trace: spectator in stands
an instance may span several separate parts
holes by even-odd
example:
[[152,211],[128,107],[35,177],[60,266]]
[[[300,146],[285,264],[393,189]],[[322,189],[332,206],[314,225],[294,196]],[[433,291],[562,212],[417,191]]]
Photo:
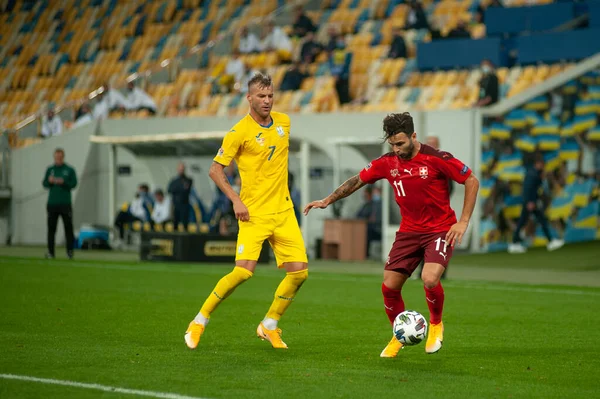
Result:
[[106,101],[106,103],[109,113],[115,111],[124,111],[130,108],[129,103],[123,94],[119,91],[111,88],[109,83],[105,83],[103,86],[103,101]]
[[577,173],[581,176],[598,179],[598,174],[600,174],[600,143],[586,140],[585,135],[581,133],[574,136],[580,148],[580,153],[577,162]]
[[350,102],[349,85],[350,61],[347,53],[345,49],[345,42],[342,36],[338,40],[337,49],[332,52],[329,57],[329,66],[331,74],[335,79],[335,86],[341,105]]
[[292,51],[293,50],[292,43],[290,39],[283,29],[275,25],[274,21],[270,20],[266,25],[261,42],[261,49],[264,51],[276,51],[279,57],[283,61],[287,61],[291,59]]
[[89,104],[88,103],[84,103],[80,108],[79,113],[79,115],[75,121],[71,128],[73,129],[86,125],[94,120],[92,112]]
[[373,187],[369,186],[364,191],[364,203],[355,216],[359,219],[363,219],[367,221],[367,257],[371,257],[370,248],[373,241],[381,241],[382,212],[381,190],[376,186]]
[[181,223],[186,231],[189,220],[190,212],[190,207],[189,198],[193,183],[193,180],[185,174],[185,166],[183,162],[178,163],[178,176],[172,179],[168,187],[168,191],[171,195],[174,209],[174,229],[177,230]]
[[160,189],[157,189],[154,194],[155,198],[155,201],[151,217],[153,222],[164,227],[165,223],[171,220],[171,202],[169,198],[164,196],[164,192]]
[[246,70],[245,65],[242,59],[241,59],[239,50],[235,49],[232,54],[231,58],[226,65],[225,70],[225,74],[221,78],[220,82],[223,87],[227,88],[228,92],[236,83],[240,83]]
[[129,81],[127,85],[127,95],[126,100],[128,104],[128,110],[133,111],[139,111],[144,110],[148,111],[151,115],[155,115],[157,109],[155,101],[143,90],[140,88],[135,86],[133,81]]
[[51,105],[48,110],[46,117],[43,118],[42,125],[41,133],[44,138],[48,138],[54,136],[61,135],[63,131],[63,124],[62,120],[59,115],[56,115],[53,105]]
[[337,49],[338,48],[338,44],[340,43],[346,45],[342,36],[334,25],[330,25],[328,28],[328,34],[329,40],[325,45],[325,50],[330,53]]
[[303,37],[309,32],[316,32],[317,29],[310,18],[304,13],[302,6],[297,6],[295,9],[294,15],[293,32],[293,36]]
[[540,208],[538,193],[543,183],[544,167],[544,162],[542,154],[535,154],[531,160],[525,162],[526,171],[523,186],[522,196],[523,200],[522,211],[515,231],[513,237],[512,244],[509,244],[508,253],[522,253],[526,252],[526,248],[522,245],[520,233],[522,228],[525,226],[529,219],[530,214],[533,213],[540,224],[548,240],[547,249],[550,251],[558,249],[564,245],[564,241],[559,239],[553,238],[549,228],[548,223],[543,211]]
[[294,208],[294,212],[300,226],[302,225],[302,219],[301,214],[302,216],[301,205],[301,194],[298,188],[296,187],[294,174],[288,171],[288,185],[290,193]]
[[253,33],[249,32],[248,27],[243,27],[240,33],[239,46],[238,48],[240,53],[245,54],[254,53],[259,52],[261,48],[260,43],[257,36]]
[[302,45],[300,53],[300,62],[308,64],[315,62],[316,58],[320,53],[323,49],[322,45],[316,41],[313,32],[308,32],[305,37],[304,43]]
[[301,67],[301,66],[297,61],[290,66],[284,75],[280,87],[280,91],[292,91],[299,90],[304,80],[307,76],[305,72],[305,67]]
[[102,120],[108,118],[109,112],[108,103],[106,99],[106,93],[102,92],[97,95],[96,102],[92,112],[94,119],[98,120]]
[[396,26],[393,31],[393,39],[389,49],[388,58],[396,59],[397,58],[407,58],[407,49],[405,41],[402,35],[402,30]]
[[55,254],[55,236],[59,217],[62,218],[65,234],[67,254],[68,258],[72,259],[73,255],[74,241],[72,211],[72,203],[71,192],[77,185],[77,177],[74,168],[64,162],[65,153],[63,149],[57,148],[54,152],[54,164],[47,168],[43,181],[43,187],[49,190],[47,202],[47,243],[48,251],[45,258],[54,258]]
[[448,38],[470,38],[470,31],[468,30],[467,23],[463,20],[459,20],[456,27],[449,32],[448,34]]
[[563,96],[561,92],[560,88],[556,88],[549,93],[549,100],[550,108],[549,112],[552,117],[557,118],[557,120],[561,120],[562,115],[563,111]]
[[429,24],[424,10],[421,3],[417,0],[413,0],[410,4],[410,9],[407,15],[405,25],[405,29],[429,29]]
[[499,80],[494,70],[492,62],[486,59],[482,61],[481,66],[482,76],[479,82],[480,91],[479,98],[475,105],[481,107],[486,107],[494,104],[498,101],[499,93]]

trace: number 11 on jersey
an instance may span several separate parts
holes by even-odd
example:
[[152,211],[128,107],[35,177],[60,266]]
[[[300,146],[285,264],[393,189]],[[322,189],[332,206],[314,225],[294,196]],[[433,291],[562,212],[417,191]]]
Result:
[[396,189],[397,193],[397,195],[401,197],[406,196],[403,186],[402,181],[394,181],[393,184]]

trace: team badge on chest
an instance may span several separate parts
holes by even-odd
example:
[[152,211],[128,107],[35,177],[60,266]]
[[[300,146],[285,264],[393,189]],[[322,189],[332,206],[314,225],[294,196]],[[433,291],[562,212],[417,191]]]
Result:
[[427,166],[421,166],[423,167],[419,167],[419,174],[422,179],[426,179],[428,176],[428,170]]
[[280,126],[277,126],[276,129],[277,132],[280,137],[284,137],[285,135],[284,129]]

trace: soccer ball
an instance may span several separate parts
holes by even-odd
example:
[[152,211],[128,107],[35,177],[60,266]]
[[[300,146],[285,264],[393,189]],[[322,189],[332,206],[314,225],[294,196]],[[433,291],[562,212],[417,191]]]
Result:
[[419,313],[415,311],[407,310],[398,315],[395,319],[393,325],[393,332],[398,341],[407,346],[416,345],[426,338],[428,325],[426,319]]

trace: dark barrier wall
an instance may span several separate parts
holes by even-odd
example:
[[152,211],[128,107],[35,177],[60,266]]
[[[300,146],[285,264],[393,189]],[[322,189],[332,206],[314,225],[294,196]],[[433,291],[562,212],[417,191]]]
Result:
[[447,69],[471,67],[477,65],[485,58],[489,59],[496,65],[500,65],[501,55],[501,40],[498,38],[487,38],[478,40],[464,39],[450,39],[434,41],[427,43],[419,43],[417,51],[417,62],[419,70],[438,69]]
[[498,35],[506,33],[513,34],[524,32],[536,32],[550,30],[571,20],[574,18],[574,10],[573,3],[556,3],[531,7],[487,8],[485,12],[485,17],[486,31],[488,36]]
[[594,1],[589,3],[589,27],[594,28],[600,28],[600,1]]
[[[235,261],[237,236],[228,237],[219,235],[209,234],[168,233],[150,232],[143,232],[141,236],[140,257],[141,261],[175,262],[196,262],[219,263],[229,263],[233,265]],[[268,241],[265,240],[258,262],[263,263],[269,263],[270,251]]]
[[589,29],[556,33],[536,34],[528,36],[522,36],[517,39],[518,62],[522,64],[526,64],[538,62],[555,62],[563,60],[579,60],[591,56],[600,51],[600,28],[591,28]]

